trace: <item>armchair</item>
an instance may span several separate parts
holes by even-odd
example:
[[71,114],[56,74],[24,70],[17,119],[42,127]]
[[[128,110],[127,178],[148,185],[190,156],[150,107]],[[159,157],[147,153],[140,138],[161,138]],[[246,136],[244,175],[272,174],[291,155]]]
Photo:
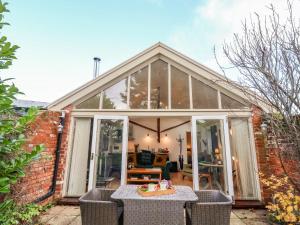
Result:
[[142,168],[153,168],[153,163],[155,158],[155,154],[151,152],[146,150],[142,150],[141,152],[137,153],[137,166],[135,167]]
[[85,194],[79,199],[81,215],[82,223],[84,225],[95,225],[99,224],[108,225],[118,225],[123,223],[123,203],[119,201],[114,200],[109,196],[116,190],[108,189],[98,189],[93,189]]

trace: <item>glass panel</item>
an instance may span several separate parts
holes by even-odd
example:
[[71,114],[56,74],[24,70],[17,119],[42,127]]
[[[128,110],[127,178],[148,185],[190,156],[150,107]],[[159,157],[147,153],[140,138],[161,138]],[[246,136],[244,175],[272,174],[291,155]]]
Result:
[[103,104],[102,108],[105,109],[127,109],[127,87],[128,78],[126,78],[124,79],[110,87],[105,90],[103,94]]
[[142,69],[136,72],[131,75],[130,86],[130,108],[133,109],[147,109],[148,103],[148,66],[147,66]]
[[258,199],[257,187],[256,180],[256,173],[253,159],[251,150],[249,130],[248,123],[248,119],[234,118],[236,119],[230,119],[229,123],[230,131],[230,137],[232,158],[233,178],[234,190],[236,199]]
[[193,108],[198,109],[217,109],[218,107],[218,101],[217,94],[217,90],[216,90],[200,81],[192,77],[192,88],[193,104]]
[[120,185],[121,175],[122,150],[123,128],[123,120],[116,120],[104,119],[102,120],[98,120],[97,146],[96,150],[98,158],[97,157],[96,176],[96,187],[105,187],[116,188]]
[[240,109],[247,108],[247,106],[228,96],[222,93],[221,94],[221,101],[222,105],[221,103],[223,109]]
[[168,107],[168,64],[165,62],[161,60],[157,60],[151,64],[151,108],[154,109],[167,109]]
[[197,132],[197,148],[199,172],[199,185],[200,189],[214,189],[226,191],[225,185],[224,172],[224,158],[223,139],[223,126],[220,120],[197,120],[196,124]]
[[76,106],[77,109],[99,109],[100,95],[101,94],[98,94],[94,96],[81,103]]
[[171,104],[171,108],[178,109],[186,109],[190,108],[189,88],[189,77],[187,74],[180,70],[175,67],[171,66],[171,99],[172,103]]

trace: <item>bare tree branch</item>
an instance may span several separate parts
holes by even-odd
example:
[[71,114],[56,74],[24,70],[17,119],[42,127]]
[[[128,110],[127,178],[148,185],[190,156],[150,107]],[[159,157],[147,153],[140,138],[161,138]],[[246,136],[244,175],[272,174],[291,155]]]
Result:
[[[229,61],[232,66],[238,70],[242,79],[238,84],[227,79],[227,82],[245,92],[243,93],[251,99],[256,95],[274,108],[277,112],[266,115],[269,122],[273,129],[273,132],[279,142],[281,151],[285,153],[289,153],[291,157],[295,157],[300,161],[300,59],[300,17],[296,18],[293,12],[293,3],[287,0],[287,9],[288,15],[286,18],[279,14],[273,4],[268,7],[270,11],[269,15],[262,18],[257,12],[242,24],[242,32],[239,34],[234,34],[232,42],[225,42],[223,46],[223,53]],[[217,60],[217,62],[226,78],[226,68],[221,66]]]

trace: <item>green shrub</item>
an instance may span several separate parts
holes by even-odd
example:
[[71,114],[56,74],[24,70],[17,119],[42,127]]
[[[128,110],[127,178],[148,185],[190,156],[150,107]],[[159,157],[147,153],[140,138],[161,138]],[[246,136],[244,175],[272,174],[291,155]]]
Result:
[[36,224],[36,221],[33,220],[42,212],[44,208],[43,207],[36,204],[32,204],[18,205],[12,200],[11,199],[5,201],[0,208],[1,213],[0,218],[0,224],[3,225],[25,224],[27,225],[32,224]]
[[[39,214],[42,208],[40,206],[33,204],[18,205],[11,197],[11,185],[15,184],[20,178],[25,176],[24,169],[31,161],[38,157],[39,153],[45,148],[41,145],[34,146],[30,152],[27,151],[23,148],[26,142],[26,130],[28,129],[28,125],[34,121],[38,112],[38,108],[30,108],[27,113],[21,116],[17,114],[13,106],[13,102],[17,95],[22,94],[14,84],[10,83],[11,79],[2,80],[0,76],[0,224],[6,225],[15,224],[30,224],[33,218]],[[19,47],[8,42],[6,37],[2,36],[0,39],[0,70],[8,69],[14,59],[16,59],[15,52]],[[7,3],[3,3],[0,1],[0,30],[8,23],[3,22],[4,17],[4,13],[8,12],[7,8]]]

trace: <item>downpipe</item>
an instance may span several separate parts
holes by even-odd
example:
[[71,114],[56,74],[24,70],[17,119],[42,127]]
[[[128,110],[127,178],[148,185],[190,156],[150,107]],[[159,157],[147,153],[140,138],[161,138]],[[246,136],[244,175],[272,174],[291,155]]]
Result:
[[66,112],[62,111],[60,117],[59,116],[60,122],[58,126],[58,130],[57,139],[55,155],[55,161],[53,174],[51,187],[47,193],[33,201],[33,203],[38,203],[43,201],[50,197],[55,193],[56,189],[56,185],[58,172],[58,168],[60,159],[60,154],[62,138],[63,130],[65,122],[65,113]]

